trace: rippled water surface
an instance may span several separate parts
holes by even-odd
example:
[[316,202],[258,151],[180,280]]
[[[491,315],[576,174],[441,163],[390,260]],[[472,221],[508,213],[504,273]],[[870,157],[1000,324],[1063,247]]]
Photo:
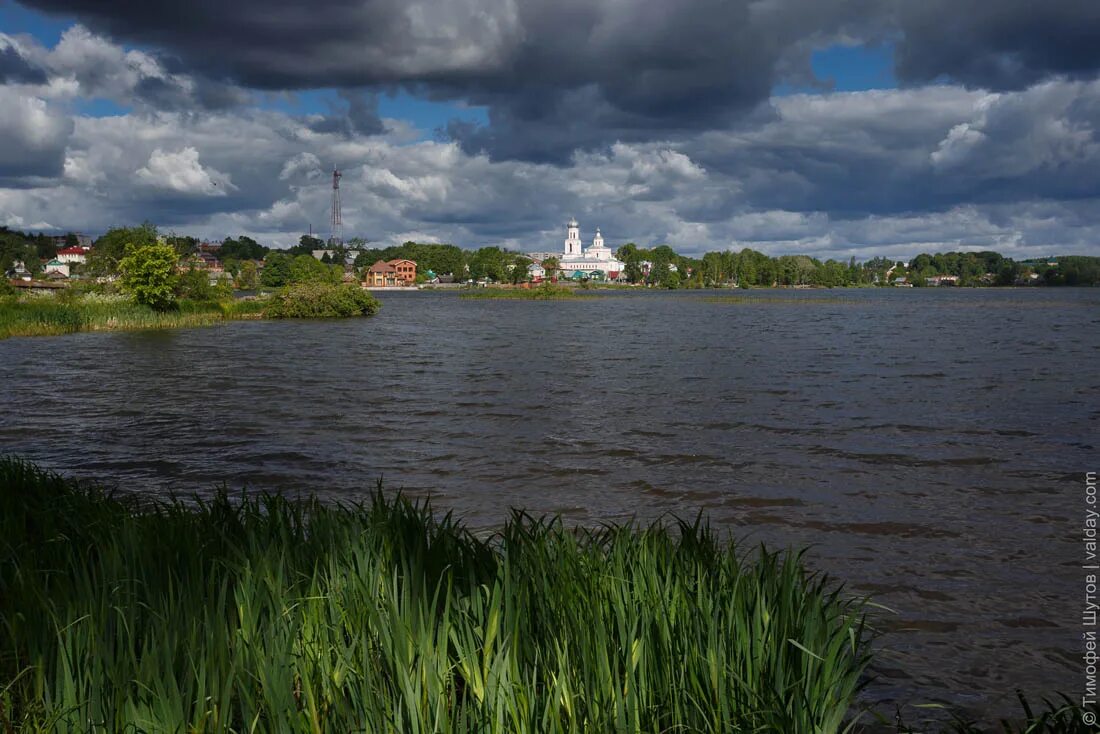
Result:
[[714,524],[752,542],[812,546],[810,562],[891,609],[868,696],[877,701],[943,700],[980,711],[1004,711],[1013,690],[1081,692],[1083,471],[1100,469],[1100,290],[1053,290],[754,292],[728,303],[709,302],[699,293],[611,293],[576,302],[467,301],[445,293],[390,293],[374,319],[327,322],[239,322],[206,329],[83,335],[0,341],[0,452],[24,455],[46,466],[148,492],[206,492],[223,483],[284,491],[310,490],[335,498],[361,498],[381,475],[389,487],[432,496],[479,527],[492,526],[512,506],[585,523],[706,512]]

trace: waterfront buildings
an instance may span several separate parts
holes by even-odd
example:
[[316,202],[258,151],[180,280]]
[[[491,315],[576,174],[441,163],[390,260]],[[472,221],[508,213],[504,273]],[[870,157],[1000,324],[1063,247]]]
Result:
[[564,252],[559,258],[559,270],[563,278],[589,278],[615,280],[624,270],[625,264],[617,259],[610,248],[606,246],[599,228],[597,227],[592,245],[584,249],[580,237],[579,223],[572,218],[567,225],[567,236],[564,243]]
[[401,259],[395,259],[387,262],[380,260],[369,268],[363,281],[363,285],[370,288],[385,287],[406,287],[413,286],[416,281],[416,264],[413,260]]

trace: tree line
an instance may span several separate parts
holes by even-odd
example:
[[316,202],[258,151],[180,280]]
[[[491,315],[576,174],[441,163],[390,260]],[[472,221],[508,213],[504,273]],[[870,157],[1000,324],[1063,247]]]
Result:
[[[616,250],[616,257],[624,263],[622,278],[631,283],[667,288],[807,286],[824,287],[852,287],[906,283],[920,287],[933,278],[948,276],[959,286],[999,286],[1025,283],[1047,285],[1100,285],[1100,257],[1072,256],[1017,261],[992,251],[971,252],[921,253],[907,262],[878,257],[863,261],[813,258],[805,255],[772,256],[750,249],[707,252],[699,258],[682,255],[665,243],[648,249],[628,242]],[[491,246],[468,251],[454,244],[406,242],[396,246],[372,247],[360,237],[335,246],[305,234],[289,249],[272,249],[245,235],[224,238],[216,254],[233,284],[240,288],[273,287],[308,281],[340,282],[349,263],[358,277],[378,260],[408,259],[417,263],[419,281],[432,275],[516,283],[526,280],[531,260],[522,254]],[[147,223],[138,226],[113,228],[96,240],[86,265],[73,269],[93,277],[117,275],[128,246],[137,247],[157,243],[169,245],[183,262],[200,254],[200,241],[192,236],[160,235],[156,227]],[[16,261],[22,261],[33,274],[41,271],[43,263],[57,254],[55,238],[0,227],[0,272],[9,272]],[[548,258],[543,264],[549,276],[559,274],[557,258]],[[312,253],[319,250],[327,251],[319,261]],[[199,277],[191,277],[198,288]]]
[[993,251],[920,254],[908,262],[877,257],[861,262],[852,257],[845,261],[830,259],[822,260],[804,255],[786,255],[775,257],[750,249],[709,252],[698,258],[681,256],[666,245],[644,250],[630,242],[616,250],[616,256],[625,263],[624,274],[629,282],[669,288],[738,286],[747,287],[853,287],[907,283],[917,287],[928,285],[930,279],[950,275],[958,286],[1006,286],[1024,283],[1048,285],[1100,285],[1100,257],[1062,256],[1050,259],[1015,261]]

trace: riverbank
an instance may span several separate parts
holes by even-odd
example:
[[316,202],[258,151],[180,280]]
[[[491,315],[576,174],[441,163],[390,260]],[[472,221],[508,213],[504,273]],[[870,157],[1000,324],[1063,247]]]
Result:
[[83,331],[111,331],[204,326],[223,321],[241,319],[258,319],[262,317],[263,302],[258,300],[243,300],[219,302],[180,301],[177,308],[169,311],[158,311],[121,297],[105,297],[85,296],[77,299],[59,299],[44,297],[32,297],[24,299],[0,299],[0,339],[17,336],[40,336],[59,335]]
[[224,321],[271,318],[336,318],[375,314],[381,306],[378,300],[356,286],[337,286],[314,283],[305,283],[281,289],[270,296],[209,301],[177,300],[171,309],[159,310],[134,302],[124,295],[76,294],[63,293],[49,296],[16,296],[0,297],[0,339],[18,336],[50,336],[86,331],[116,331],[207,326]]
[[868,658],[863,605],[839,593],[832,582],[806,572],[799,555],[760,554],[747,559],[701,525],[568,531],[560,523],[517,516],[491,539],[476,538],[449,517],[435,518],[427,508],[379,492],[363,507],[338,507],[266,496],[232,499],[224,495],[199,506],[146,505],[6,459],[0,470],[0,624],[8,634],[0,651],[0,727],[167,731],[401,731],[835,731],[850,709]]
[[[848,598],[832,580],[807,572],[800,553],[743,555],[700,522],[640,528],[613,525],[597,530],[568,530],[559,522],[516,515],[493,538],[474,537],[450,516],[434,517],[428,507],[376,491],[364,506],[337,506],[265,495],[231,498],[223,493],[202,504],[158,503],[51,474],[11,457],[0,465],[0,624],[7,633],[0,648],[0,730],[284,731],[687,731],[838,732],[854,719],[872,725],[874,718],[853,708],[870,658],[865,601]],[[1006,732],[1086,732],[1082,712],[1061,701]],[[962,734],[987,731],[961,721],[941,731]],[[883,725],[873,731],[912,732],[903,726]]]

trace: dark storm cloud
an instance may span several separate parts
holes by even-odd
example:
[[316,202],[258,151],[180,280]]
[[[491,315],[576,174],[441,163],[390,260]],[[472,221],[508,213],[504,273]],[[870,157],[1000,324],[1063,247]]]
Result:
[[[1100,2],[1093,0],[680,0],[327,0],[306,4],[296,0],[193,0],[187,3],[165,0],[23,0],[29,6],[74,16],[92,27],[180,58],[187,72],[261,89],[398,87],[437,100],[460,100],[489,109],[487,127],[458,123],[445,130],[469,152],[486,151],[494,158],[566,162],[574,149],[596,149],[611,142],[656,139],[723,127],[766,101],[777,80],[814,84],[809,65],[811,51],[842,37],[852,42],[897,39],[899,79],[916,84],[945,76],[967,85],[1016,90],[1053,75],[1087,78],[1100,69]],[[348,99],[347,115],[327,117],[320,125],[373,135],[382,125],[369,103]]]
[[684,142],[681,149],[710,173],[727,175],[739,184],[739,198],[753,207],[803,212],[825,211],[835,218],[941,210],[964,204],[992,204],[1039,199],[1068,200],[1095,197],[1100,190],[1100,82],[1047,82],[1021,92],[992,94],[942,86],[914,90],[789,97],[774,102],[778,115],[774,120],[721,132],[706,133]]
[[160,110],[189,110],[199,107],[205,110],[220,110],[242,105],[249,101],[249,96],[239,88],[229,85],[198,79],[194,80],[188,79],[186,83],[175,77],[144,75],[138,77],[129,93],[134,100]]
[[34,64],[24,57],[14,45],[0,45],[0,84],[16,83],[29,84],[43,84],[47,82],[47,74],[42,68]]
[[387,131],[378,113],[378,95],[356,90],[339,90],[338,95],[342,104],[334,105],[331,113],[312,122],[309,127],[315,132],[324,133],[340,133],[346,136],[367,136],[378,135]]
[[[878,4],[871,0],[819,0],[803,9],[790,1],[708,0],[619,2],[583,0],[334,0],[306,5],[297,1],[195,0],[185,5],[154,0],[28,0],[27,5],[74,15],[94,29],[179,56],[191,71],[261,89],[400,87],[434,100],[460,100],[489,109],[491,123],[488,130],[458,126],[450,130],[468,152],[484,149],[496,158],[566,161],[574,148],[594,148],[616,140],[640,140],[721,125],[767,100],[779,67],[799,41],[835,35]],[[809,58],[804,48],[795,57]]]
[[899,23],[903,36],[898,48],[897,71],[899,79],[912,83],[925,83],[944,77],[967,85],[998,90],[1020,89],[1054,75],[1076,78],[1093,78],[1100,69],[1100,3],[1095,0],[907,0],[900,4]]

